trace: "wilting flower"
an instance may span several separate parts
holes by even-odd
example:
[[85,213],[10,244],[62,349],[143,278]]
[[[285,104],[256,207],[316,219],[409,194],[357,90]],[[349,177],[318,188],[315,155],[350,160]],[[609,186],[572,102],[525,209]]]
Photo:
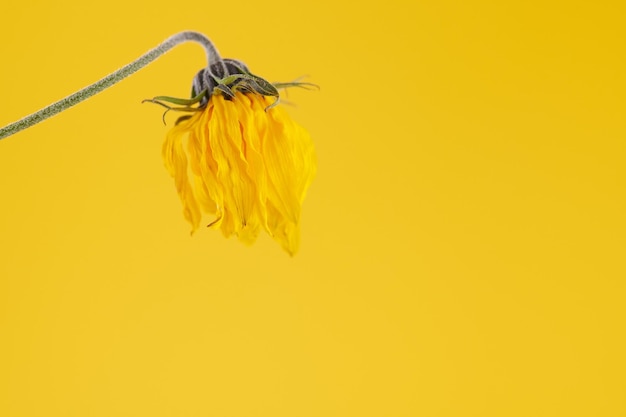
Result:
[[[279,100],[278,89],[297,86],[306,88],[314,85],[300,82],[272,84],[250,72],[242,62],[231,59],[222,59],[210,39],[198,32],[184,31],[171,36],[157,46],[123,67],[90,85],[15,122],[0,128],[0,139],[10,136],[58,113],[100,92],[141,69],[175,46],[188,41],[197,42],[204,47],[210,65],[199,72],[193,81],[192,98],[187,100],[161,96],[146,100],[163,106],[170,110],[188,111],[195,114],[180,118],[168,135],[163,148],[163,157],[167,168],[175,180],[175,184],[183,205],[184,216],[191,223],[192,233],[199,228],[204,213],[214,216],[208,227],[221,229],[225,236],[237,235],[244,243],[254,243],[262,227],[292,255],[298,250],[301,207],[307,190],[315,174],[316,166],[312,142],[306,131],[292,120],[283,109],[276,107]],[[171,107],[171,103],[182,107]]]
[[[312,142],[307,132],[290,118],[286,111],[277,105],[279,88],[291,86],[307,86],[302,83],[272,84],[250,73],[242,62],[226,59],[215,63],[199,72],[193,83],[191,101],[158,96],[151,101],[173,110],[190,111],[194,114],[181,117],[167,135],[163,148],[163,157],[166,167],[173,178],[182,203],[184,216],[191,225],[192,233],[201,226],[204,214],[214,216],[208,226],[222,231],[224,236],[236,235],[243,243],[252,244],[258,236],[261,229],[265,229],[291,256],[298,251],[301,209],[307,190],[316,173],[316,161]],[[185,107],[170,107],[165,101]]]

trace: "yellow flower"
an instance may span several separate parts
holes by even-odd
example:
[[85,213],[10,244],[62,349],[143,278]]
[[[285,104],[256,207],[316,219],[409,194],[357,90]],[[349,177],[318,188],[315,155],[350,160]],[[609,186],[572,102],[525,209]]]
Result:
[[307,132],[292,120],[280,106],[272,107],[274,100],[256,91],[249,84],[247,88],[233,89],[232,94],[224,94],[215,89],[204,106],[189,117],[183,117],[169,132],[163,147],[163,156],[166,168],[175,180],[175,185],[182,202],[184,216],[191,225],[192,233],[200,227],[204,213],[216,217],[208,226],[220,230],[227,237],[234,234],[244,243],[253,244],[261,229],[265,229],[289,254],[294,255],[298,251],[301,208],[307,190],[316,173],[316,161],[312,142]]
[[[289,254],[294,255],[298,251],[301,207],[308,188],[316,172],[316,163],[312,142],[306,131],[290,119],[284,110],[276,106],[279,100],[279,89],[297,86],[307,88],[313,84],[298,82],[273,84],[251,73],[243,62],[238,60],[222,58],[210,39],[198,32],[186,31],[174,35],[132,62],[94,83],[42,109],[0,129],[0,140],[56,114],[105,89],[142,68],[178,44],[189,41],[200,43],[207,53],[208,66],[198,72],[193,81],[191,100],[160,96],[146,101],[161,105],[169,110],[188,111],[194,115],[181,117],[167,136],[163,149],[164,162],[172,177],[183,205],[184,217],[191,223],[192,233],[199,228],[204,213],[215,217],[207,226],[218,229],[227,237],[235,234],[243,243],[252,244],[263,227]],[[169,103],[183,107],[172,107]]]

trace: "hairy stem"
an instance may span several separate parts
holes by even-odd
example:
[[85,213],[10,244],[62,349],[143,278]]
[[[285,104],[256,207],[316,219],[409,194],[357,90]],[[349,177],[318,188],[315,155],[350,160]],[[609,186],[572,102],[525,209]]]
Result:
[[13,135],[79,103],[84,100],[98,93],[136,72],[150,63],[174,47],[182,43],[190,41],[200,43],[204,48],[207,54],[208,66],[213,63],[221,61],[221,57],[212,42],[206,37],[200,33],[191,31],[185,31],[172,36],[159,45],[132,62],[94,83],[46,107],[0,129],[0,139]]

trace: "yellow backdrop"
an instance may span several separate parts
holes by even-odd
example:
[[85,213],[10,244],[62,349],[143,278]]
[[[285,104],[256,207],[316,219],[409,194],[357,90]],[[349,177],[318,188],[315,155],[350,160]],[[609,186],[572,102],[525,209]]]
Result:
[[104,76],[180,30],[199,30],[212,38],[224,56],[244,60],[255,73],[279,82],[305,75],[322,87],[319,92],[291,91],[291,115],[312,133],[320,169],[304,204],[301,253],[291,259],[265,234],[251,249],[208,229],[190,237],[174,187],[162,164],[160,148],[168,127],[161,123],[161,108],[140,101],[156,95],[185,96],[205,58],[201,47],[183,45],[119,85],[42,124],[0,142],[0,415],[9,417],[164,416],[626,416],[625,263],[625,126],[624,2],[528,1],[385,1],[364,3],[275,1],[266,2],[76,1],[7,1],[2,5],[0,90],[2,126]]

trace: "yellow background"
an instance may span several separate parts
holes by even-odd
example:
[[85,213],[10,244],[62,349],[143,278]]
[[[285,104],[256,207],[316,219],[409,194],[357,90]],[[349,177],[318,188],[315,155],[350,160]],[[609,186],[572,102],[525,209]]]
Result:
[[340,2],[188,2],[154,1],[56,2],[8,0],[2,5],[0,90],[2,94],[0,124],[7,124],[104,76],[180,30],[193,29],[211,36],[224,56],[244,60],[254,72],[278,82],[305,75],[322,87],[319,92],[291,91],[289,112],[313,134],[320,168],[304,206],[301,252],[292,260],[265,234],[251,249],[208,229],[190,237],[172,181],[161,164],[160,148],[166,132],[159,107],[139,102],[155,95],[187,96],[193,75],[204,65],[203,49],[191,43],[177,48],[144,70],[94,98],[27,131],[0,142],[0,416],[301,416],[626,416],[625,263],[625,128],[624,2],[528,1],[385,1],[351,5]]

